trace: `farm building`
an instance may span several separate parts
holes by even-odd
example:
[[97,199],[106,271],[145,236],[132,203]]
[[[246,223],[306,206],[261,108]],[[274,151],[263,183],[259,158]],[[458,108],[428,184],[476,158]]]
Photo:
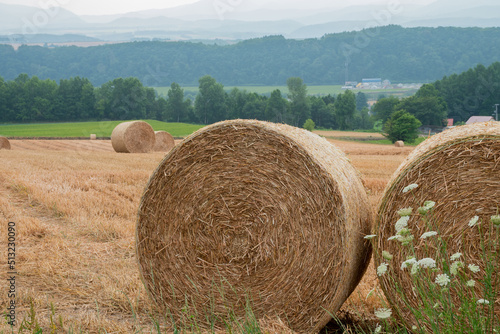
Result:
[[467,125],[475,123],[484,122],[495,121],[495,119],[491,116],[473,116],[469,118],[469,119],[466,123]]

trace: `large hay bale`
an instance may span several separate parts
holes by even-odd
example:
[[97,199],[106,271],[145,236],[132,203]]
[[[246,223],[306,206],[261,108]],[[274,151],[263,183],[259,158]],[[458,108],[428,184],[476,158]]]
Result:
[[165,131],[155,131],[155,144],[153,150],[153,151],[166,152],[170,151],[175,145],[175,142],[173,136],[169,133]]
[[394,147],[404,147],[404,141],[396,141],[394,145],[396,146]]
[[[469,270],[465,273],[478,281],[484,273],[485,264],[481,258],[481,237],[487,243],[491,242],[490,217],[497,214],[500,206],[500,123],[479,123],[454,128],[429,138],[418,146],[407,158],[394,174],[386,189],[379,205],[374,234],[376,234],[375,264],[388,263],[390,267],[389,274],[379,277],[382,288],[397,317],[410,327],[417,324],[415,317],[409,313],[409,305],[415,308],[422,302],[412,290],[416,276],[412,276],[408,268],[402,270],[401,265],[413,252],[406,246],[395,240],[387,240],[396,234],[395,223],[400,218],[397,211],[404,208],[412,207],[413,211],[408,222],[408,228],[415,239],[412,242],[416,250],[416,261],[428,257],[433,258],[440,269],[436,271],[427,269],[417,274],[430,280],[430,285],[437,286],[434,282],[437,274],[447,273],[441,261],[445,261],[450,265],[450,256],[458,252],[464,254],[461,260],[466,263],[479,265],[481,272],[473,275]],[[422,206],[426,200],[437,202],[429,217],[430,222],[425,222],[417,209]],[[461,303],[457,291],[452,288],[451,293],[454,310],[458,316]],[[467,223],[478,214],[482,223],[480,235],[479,228],[471,228]],[[447,245],[447,255],[441,254],[437,251],[441,244],[440,237]],[[478,283],[475,290],[479,299],[484,297],[484,287]],[[440,235],[422,239],[422,234],[431,230],[437,231]],[[380,254],[384,249],[393,255],[393,260],[388,261]],[[414,189],[403,194],[403,188],[413,184],[419,185]],[[420,325],[428,325],[435,322],[424,318],[420,318]],[[405,291],[405,301],[396,291]],[[500,315],[500,309],[497,304],[496,311]]]
[[112,146],[116,152],[123,153],[145,153],[150,151],[153,149],[155,142],[155,134],[153,128],[147,123],[143,121],[133,121],[129,122],[124,122],[117,125],[112,132],[111,137]]
[[165,312],[170,312],[176,320],[193,313],[197,324],[209,326],[207,319],[223,318],[231,308],[239,319],[245,316],[247,298],[251,298],[253,311],[258,318],[277,316],[299,332],[315,332],[323,327],[353,291],[364,273],[371,255],[370,243],[362,237],[370,231],[372,216],[366,194],[358,174],[343,153],[324,139],[307,131],[284,125],[257,121],[235,120],[215,124],[197,131],[169,152],[149,180],[140,204],[136,234],[136,251],[142,278],[151,296]]
[[96,140],[97,138],[96,134],[90,134],[90,140]]
[[10,142],[9,141],[6,137],[0,136],[0,149],[5,149],[10,150],[11,148]]

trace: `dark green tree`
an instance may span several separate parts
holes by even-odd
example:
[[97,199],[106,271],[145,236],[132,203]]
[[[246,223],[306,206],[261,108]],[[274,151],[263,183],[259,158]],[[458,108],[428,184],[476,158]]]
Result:
[[404,110],[399,110],[394,112],[384,125],[384,134],[382,134],[394,143],[399,140],[401,140],[405,142],[412,143],[418,138],[418,129],[422,124],[418,119],[409,113]]
[[437,89],[431,84],[426,84],[421,87],[414,96],[403,99],[396,107],[396,110],[403,109],[416,117],[421,123],[425,125],[444,126],[447,116],[447,104]]
[[284,121],[287,123],[293,125],[297,127],[305,122],[310,116],[310,108],[307,97],[307,86],[304,84],[302,79],[298,77],[291,77],[287,79],[287,84],[289,92],[289,96],[288,96],[291,101],[290,106],[290,119]]
[[338,95],[336,99],[334,104],[335,112],[335,116],[338,127],[341,130],[353,130],[354,120],[354,116],[356,108],[356,98],[354,93],[350,90],[346,90],[345,92]]
[[268,121],[280,123],[284,123],[288,109],[288,104],[287,100],[283,98],[280,90],[276,88],[271,94],[270,98],[267,100],[265,112],[265,117]]
[[188,112],[190,101],[189,103],[185,100],[184,95],[184,91],[178,83],[173,82],[170,87],[167,93],[168,97],[167,103],[166,114],[164,115],[164,119],[171,122],[184,122],[188,120]]
[[373,105],[372,111],[375,120],[380,120],[384,123],[389,119],[394,111],[396,106],[400,103],[399,99],[393,96],[382,98]]
[[199,91],[195,101],[195,112],[198,119],[204,124],[209,124],[226,119],[227,113],[227,109],[225,101],[226,95],[222,84],[217,82],[213,77],[206,75],[199,79]]
[[368,101],[366,96],[367,95],[362,92],[358,92],[356,95],[356,109],[357,111],[361,111],[364,108],[368,108]]

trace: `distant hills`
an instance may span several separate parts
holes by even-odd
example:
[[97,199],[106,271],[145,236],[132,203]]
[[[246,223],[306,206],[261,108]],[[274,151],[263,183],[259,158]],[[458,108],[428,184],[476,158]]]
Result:
[[496,42],[500,33],[500,28],[408,28],[392,25],[374,30],[329,34],[317,39],[296,40],[277,35],[251,39],[228,45],[221,45],[186,42],[143,42],[123,43],[83,48],[77,47],[58,47],[22,46],[15,50],[9,45],[0,45],[0,76],[8,80],[13,80],[21,73],[37,76],[41,79],[59,80],[78,76],[88,78],[96,86],[120,77],[138,77],[146,86],[168,86],[173,82],[185,85],[197,85],[199,77],[210,74],[225,85],[283,85],[289,77],[299,76],[308,84],[342,84],[347,77],[347,81],[360,81],[364,78],[379,78],[388,79],[395,83],[404,82],[432,82],[444,76],[462,72],[479,64],[487,66],[500,59],[500,43]]
[[33,7],[0,3],[0,35],[24,34],[51,35],[72,34],[76,36],[82,35],[105,41],[128,41],[159,38],[171,40],[212,39],[238,40],[280,34],[287,38],[318,38],[326,34],[356,30],[376,26],[395,24],[405,27],[425,26],[430,27],[448,26],[463,27],[500,27],[500,3],[496,0],[438,0],[428,5],[416,5],[408,0],[392,6],[385,1],[377,5],[339,7],[332,2],[316,0],[313,8],[306,2],[292,1],[290,6],[285,7],[272,0],[262,0],[244,1],[233,7],[217,7],[217,0],[201,0],[192,4],[170,8],[142,11],[117,15],[95,16],[80,16],[61,8],[42,9]]

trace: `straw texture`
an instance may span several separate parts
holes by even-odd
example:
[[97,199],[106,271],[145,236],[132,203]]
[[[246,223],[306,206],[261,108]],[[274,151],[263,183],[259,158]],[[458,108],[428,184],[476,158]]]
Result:
[[175,145],[175,142],[173,136],[169,133],[165,131],[155,131],[155,144],[153,150],[153,151],[166,152],[170,151]]
[[11,146],[9,140],[5,137],[0,136],[0,149],[5,149],[10,150],[11,148]]
[[[404,270],[400,268],[401,263],[406,260],[401,252],[401,244],[396,241],[387,241],[389,237],[395,235],[395,223],[399,218],[397,211],[403,208],[412,207],[414,212],[407,226],[415,237],[414,244],[417,250],[416,258],[433,257],[439,264],[442,259],[436,257],[437,237],[426,239],[418,238],[425,232],[430,230],[415,211],[427,200],[435,201],[436,205],[432,212],[432,229],[437,231],[446,243],[449,255],[459,252],[464,254],[466,262],[479,265],[482,270],[479,274],[471,277],[477,280],[483,275],[485,265],[481,259],[480,233],[478,229],[468,226],[468,221],[477,214],[484,223],[481,229],[483,236],[487,243],[491,240],[490,217],[497,214],[500,207],[500,122],[488,122],[456,127],[434,136],[421,143],[407,158],[394,174],[386,189],[379,206],[374,234],[377,234],[377,250],[374,255],[376,266],[385,261],[380,254],[385,249],[395,256],[390,262],[395,272],[393,276],[386,275],[380,276],[380,282],[387,298],[400,318],[410,326],[415,324],[415,320],[408,312],[408,308],[396,293],[394,281],[403,291],[409,291],[405,296],[409,304],[416,307],[418,302],[412,291],[412,279],[408,269]],[[410,193],[402,193],[403,188],[411,184],[419,185]],[[481,285],[477,283],[476,292],[479,297],[484,294]],[[461,305],[457,298],[452,301],[457,308]],[[432,282],[436,273],[431,272],[429,277]],[[500,314],[498,304],[495,311]],[[450,293],[456,298],[457,293]]]
[[396,146],[394,147],[404,147],[404,142],[402,141],[396,141],[394,145]]
[[369,203],[358,174],[343,153],[324,139],[307,131],[283,125],[257,121],[233,120],[215,124],[197,131],[171,150],[151,177],[140,203],[136,233],[136,252],[142,278],[151,296],[163,310],[178,320],[194,312],[198,324],[207,327],[211,318],[219,323],[231,309],[238,318],[243,318],[248,297],[252,302],[252,309],[258,319],[277,316],[299,333],[317,332],[331,319],[328,312],[335,314],[359,282],[367,267],[371,253],[370,244],[362,237],[370,231],[372,220]]
[[111,135],[111,139],[112,145],[115,151],[121,153],[146,153],[152,150],[155,143],[155,134],[153,128],[147,123],[143,121],[132,121],[118,124],[113,131]]

